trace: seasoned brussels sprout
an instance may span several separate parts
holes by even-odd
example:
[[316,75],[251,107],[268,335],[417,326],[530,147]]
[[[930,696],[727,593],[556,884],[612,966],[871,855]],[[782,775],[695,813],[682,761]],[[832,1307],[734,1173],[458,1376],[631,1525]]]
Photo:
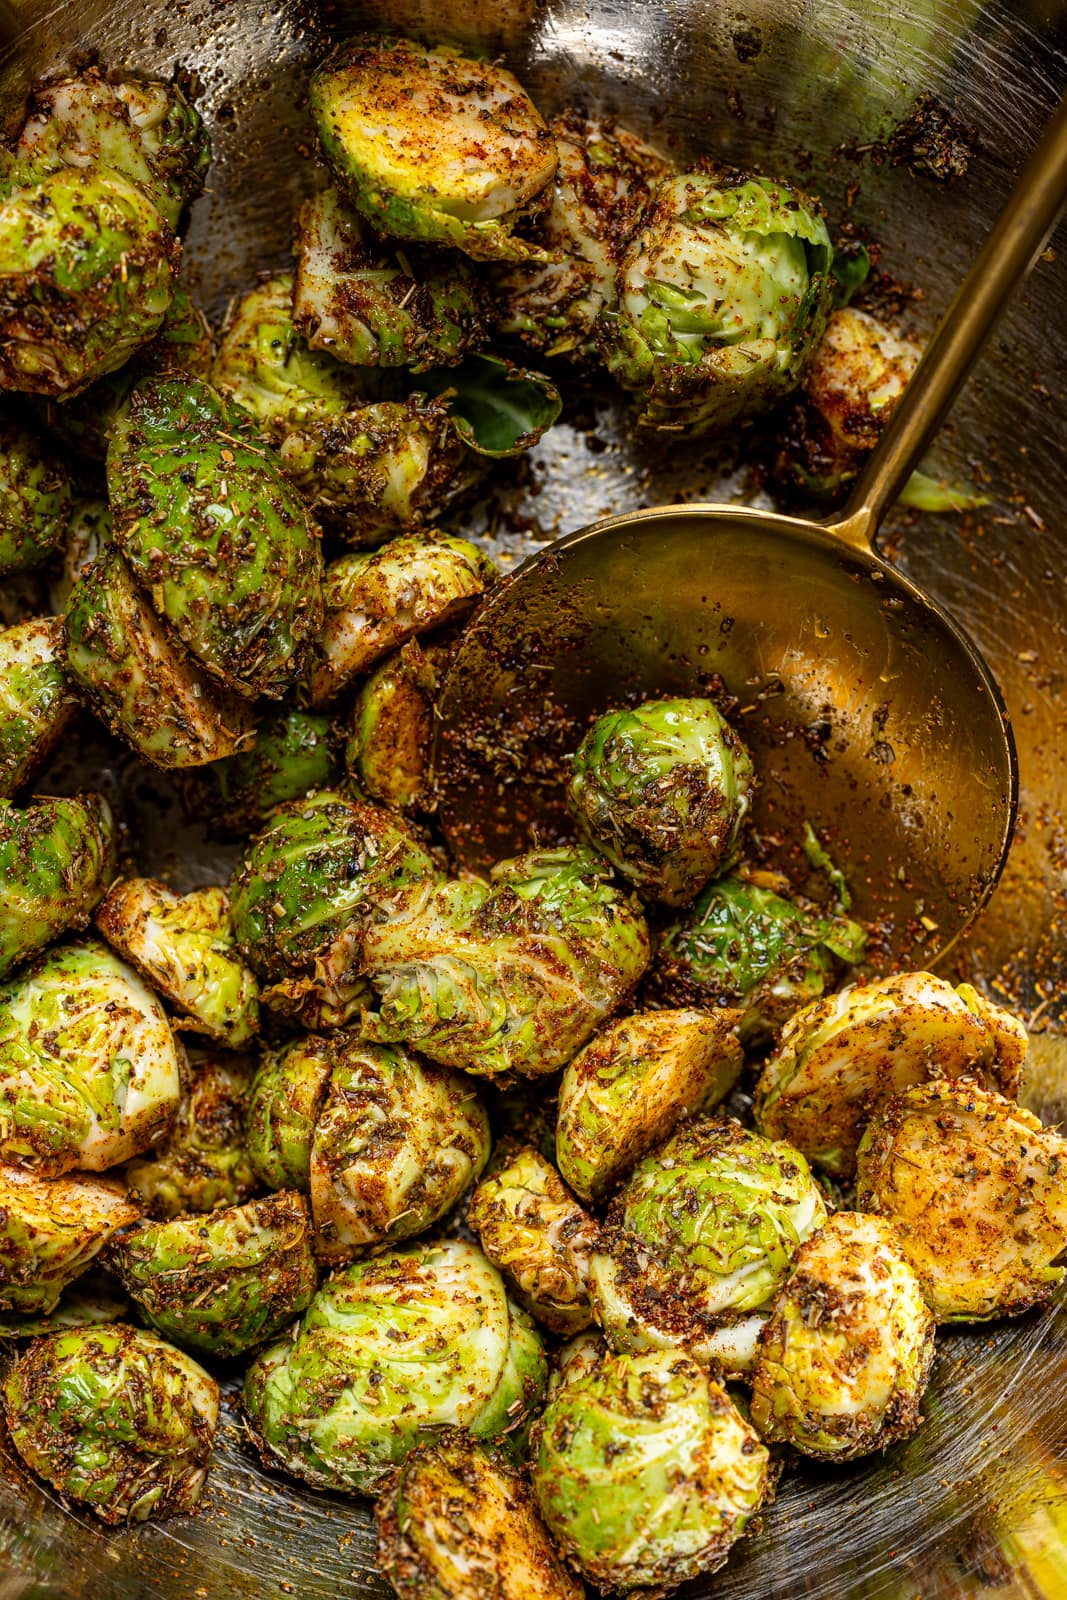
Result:
[[339,791],[325,790],[278,808],[262,834],[250,845],[231,883],[231,913],[239,950],[266,985],[260,999],[271,1009],[300,1017],[308,1028],[341,1026],[361,1008],[369,993],[362,976],[362,945],[369,916],[387,911],[405,884],[436,879],[435,863],[400,819],[377,807],[350,799]]
[[762,1335],[753,1381],[751,1419],[766,1440],[786,1442],[807,1455],[843,1461],[877,1450],[913,1432],[921,1423],[919,1404],[927,1383],[934,1352],[934,1322],[919,1281],[903,1253],[897,1231],[883,1219],[845,1211],[835,1213],[820,1231],[801,1245]]
[[249,1369],[244,1388],[245,1408],[264,1461],[320,1487],[374,1494],[415,1447],[434,1440],[444,1428],[461,1428],[473,1438],[491,1439],[520,1434],[546,1389],[547,1365],[539,1337],[526,1314],[509,1302],[500,1276],[475,1247],[458,1239],[398,1249],[336,1272],[316,1293],[295,1336],[270,1346]]
[[190,1058],[191,1080],[185,1087],[170,1134],[150,1153],[128,1163],[124,1175],[131,1191],[152,1218],[169,1219],[187,1212],[204,1213],[243,1202],[255,1192],[257,1182],[246,1140],[246,1111],[253,1074],[249,1059],[229,1054],[194,1051]]
[[574,757],[567,801],[583,836],[648,896],[674,906],[686,903],[731,857],[751,802],[755,774],[746,748],[709,699],[676,698],[646,702],[636,708],[605,713],[587,731]]
[[746,1047],[768,1043],[793,1013],[832,988],[843,966],[861,962],[866,950],[866,931],[855,921],[785,897],[768,887],[738,876],[727,875],[710,882],[685,912],[662,931],[646,986],[651,996],[664,1004],[739,1008],[738,1034]]
[[88,941],[53,948],[0,989],[0,1160],[32,1166],[43,1176],[58,1176],[76,1167],[97,1172],[133,1157],[163,1137],[172,1123],[182,1086],[179,1049],[160,1004],[134,972],[97,941]]
[[620,124],[587,118],[570,109],[550,123],[559,157],[549,210],[533,231],[552,257],[545,263],[502,267],[491,279],[496,325],[501,333],[517,336],[542,355],[584,357],[594,354],[592,335],[600,310],[617,304],[616,276],[619,259],[635,230],[651,194],[652,185],[671,171],[669,160]]
[[1048,1300],[1067,1273],[1058,1261],[1067,1247],[1067,1141],[1010,1100],[968,1081],[918,1084],[890,1102],[869,1124],[858,1151],[857,1205],[895,1224],[902,1250],[925,1285],[928,1300],[939,1321],[968,1321],[1019,1313]]
[[402,1600],[560,1600],[582,1600],[582,1585],[565,1569],[538,1514],[527,1484],[499,1452],[473,1443],[457,1434],[411,1452],[376,1505],[379,1567]]
[[429,811],[433,805],[433,788],[430,767],[434,729],[434,700],[439,674],[447,657],[447,648],[413,639],[374,669],[356,695],[349,720],[350,733],[345,748],[345,763],[354,780],[374,799],[398,811]]
[[640,396],[640,424],[689,435],[708,433],[770,409],[799,385],[823,334],[834,296],[831,241],[815,202],[789,186],[742,173],[687,173],[662,180],[654,191],[652,204],[618,264],[618,306],[601,311],[598,333],[608,368],[623,386]]
[[94,497],[79,497],[75,503],[62,549],[62,570],[52,578],[49,587],[49,599],[52,611],[59,617],[66,611],[75,581],[82,571],[101,554],[111,540],[112,528],[110,509],[106,499]]
[[252,738],[251,710],[243,700],[209,678],[177,642],[135,585],[128,565],[113,545],[80,573],[72,589],[64,620],[66,669],[93,710],[108,727],[148,761],[163,769],[202,765],[230,755],[248,745]]
[[102,796],[92,794],[70,799],[42,799],[20,810],[4,799],[0,805],[0,978],[65,932],[84,928],[116,871],[116,850],[114,826],[109,806]]
[[684,1124],[665,1145],[642,1162],[613,1202],[590,1271],[596,1316],[613,1348],[629,1351],[653,1348],[683,1348],[702,1362],[718,1359],[717,1330],[767,1306],[788,1273],[797,1247],[826,1221],[826,1206],[803,1156],[785,1142],[773,1142],[731,1120],[700,1119]]
[[561,1174],[581,1198],[599,1202],[643,1157],[662,1143],[682,1118],[710,1109],[726,1097],[740,1075],[743,1057],[736,1031],[736,1012],[663,1011],[637,1013],[611,1022],[566,1066],[560,1088],[555,1150]]
[[341,763],[335,753],[329,716],[295,707],[283,707],[259,724],[252,745],[238,754],[182,774],[182,794],[189,816],[208,820],[214,835],[245,838],[261,829],[277,806],[303,798],[318,789],[331,787],[341,772]]
[[235,416],[210,386],[196,379],[148,379],[133,390],[128,409],[114,420],[108,454],[108,477],[115,541],[158,612],[210,674],[246,698],[279,697],[301,676],[307,648],[320,627],[322,562],[317,529],[267,450],[244,439]]
[[125,1289],[153,1328],[179,1345],[222,1358],[239,1355],[275,1335],[307,1307],[316,1288],[317,1274],[310,1238],[310,1220],[306,1201],[299,1194],[285,1192],[200,1216],[145,1223],[124,1233],[112,1247],[110,1261]]
[[318,1116],[326,1094],[332,1068],[344,1048],[348,1036],[306,1034],[275,1049],[265,1049],[252,1082],[246,1123],[248,1152],[257,1177],[268,1189],[292,1187],[307,1193],[310,1189],[311,1148]]
[[55,1307],[49,1312],[0,1312],[0,1338],[37,1338],[67,1329],[106,1324],[124,1320],[129,1312],[129,1302],[115,1279],[105,1272],[89,1270],[62,1292]]
[[180,896],[163,884],[143,877],[117,880],[96,912],[95,924],[109,944],[153,985],[155,991],[180,1013],[177,1027],[205,1034],[214,1041],[237,1051],[249,1043],[259,1028],[258,987],[254,975],[237,954],[227,893],[219,887],[202,888]]
[[31,782],[70,726],[75,704],[61,664],[62,624],[57,618],[39,618],[23,622],[0,632],[0,799],[9,799]]
[[533,1436],[532,1486],[540,1511],[563,1553],[603,1592],[613,1593],[653,1587],[660,1593],[724,1565],[731,1547],[772,1492],[776,1476],[771,1456],[720,1385],[684,1354],[660,1351],[623,1356],[589,1344],[566,1367]]
[[409,639],[465,617],[496,575],[495,566],[474,544],[453,535],[428,535],[396,538],[378,550],[344,555],[327,568],[324,589],[325,619],[318,655],[313,663],[309,679],[312,703],[320,706],[339,696],[355,679]]
[[521,1149],[483,1179],[471,1199],[467,1218],[480,1239],[486,1257],[509,1279],[521,1304],[553,1332],[570,1336],[589,1326],[594,1318],[588,1290],[589,1257],[596,1238],[596,1225],[572,1196],[553,1167],[535,1149]]
[[516,236],[513,229],[553,176],[558,158],[551,133],[516,79],[501,66],[473,60],[446,44],[430,49],[404,38],[367,34],[349,40],[312,75],[308,98],[325,155],[355,206],[386,236],[450,243],[476,259],[544,259],[544,251]]
[[97,378],[122,366],[158,329],[172,297],[180,247],[162,215],[142,188],[110,169],[64,167],[0,200],[0,388],[57,396],[76,392]]
[[139,1209],[116,1180],[75,1175],[48,1180],[13,1166],[0,1165],[0,1309],[45,1315],[55,1308],[65,1287],[83,1272],[115,1232],[138,1219]]
[[776,1051],[767,1060],[757,1086],[754,1109],[757,1124],[769,1137],[788,1139],[814,1163],[836,1177],[849,1178],[855,1171],[857,1146],[867,1122],[896,1095],[917,1082],[968,1075],[1012,1096],[1017,1090],[1027,1043],[1025,1031],[1015,1017],[983,1000],[968,984],[955,989],[945,980],[924,972],[902,974],[858,986],[805,1007],[787,1023]]
[[[0,577],[34,568],[46,560],[65,538],[75,503],[69,472],[32,432],[22,426],[14,414],[0,412]],[[3,208],[0,204],[0,261],[3,253]],[[8,356],[0,349],[0,376]],[[0,303],[0,327],[4,318],[4,309]]]
[[490,884],[474,879],[416,885],[399,897],[391,917],[368,927],[364,940],[364,966],[379,994],[378,1011],[363,1018],[365,1036],[387,1042],[405,1041],[433,1060],[482,1076],[546,1076],[566,1064],[601,1022],[628,999],[648,962],[648,927],[634,900],[612,887],[601,864],[589,851],[540,851],[496,864]]
[[104,1523],[135,1522],[194,1511],[202,1493],[218,1420],[219,1389],[198,1364],[154,1334],[119,1324],[66,1331],[35,1341],[9,1369],[2,1385],[11,1439],[26,1465],[70,1500],[87,1504]]
[[462,257],[394,248],[371,232],[337,189],[326,189],[305,203],[300,215],[297,265],[292,305],[293,320],[312,350],[325,350],[342,361],[358,367],[406,367],[415,372],[455,363],[485,338],[478,286]]

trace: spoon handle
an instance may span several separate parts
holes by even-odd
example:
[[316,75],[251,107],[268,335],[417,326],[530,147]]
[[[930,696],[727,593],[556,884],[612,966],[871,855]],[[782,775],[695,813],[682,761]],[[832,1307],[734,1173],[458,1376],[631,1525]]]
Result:
[[828,530],[855,546],[869,547],[886,512],[896,499],[952,405],[1007,304],[1040,255],[1067,200],[1067,96],[1058,107],[1021,172],[1010,197],[931,340],[844,510],[827,524]]

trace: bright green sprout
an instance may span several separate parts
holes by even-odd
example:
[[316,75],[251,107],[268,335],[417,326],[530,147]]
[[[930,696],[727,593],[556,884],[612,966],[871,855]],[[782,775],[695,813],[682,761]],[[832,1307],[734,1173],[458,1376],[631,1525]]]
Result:
[[327,714],[307,711],[298,706],[282,706],[257,725],[254,741],[247,750],[182,775],[182,796],[190,819],[206,818],[214,835],[244,838],[261,830],[276,807],[332,786],[341,773],[341,763],[335,752],[331,721]]
[[41,799],[22,809],[0,799],[0,978],[65,933],[85,927],[117,870],[114,821],[105,798],[91,794],[68,799]]
[[9,799],[30,784],[63,737],[73,717],[75,703],[62,667],[62,623],[56,618],[36,618],[0,631],[0,799]]
[[[75,503],[69,471],[47,447],[10,412],[0,415],[0,577],[34,568],[49,558],[66,536]],[[2,247],[2,209],[0,205],[0,251]],[[4,357],[0,354],[0,370],[2,374]],[[0,308],[0,327],[4,319]]]

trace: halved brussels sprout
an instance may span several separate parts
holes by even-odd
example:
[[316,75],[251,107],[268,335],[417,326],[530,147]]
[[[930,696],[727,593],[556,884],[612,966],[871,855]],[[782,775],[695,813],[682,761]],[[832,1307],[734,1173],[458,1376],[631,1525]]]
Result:
[[137,1220],[141,1210],[116,1180],[79,1174],[47,1180],[16,1167],[0,1165],[0,1305],[4,1310],[42,1315],[53,1311],[65,1287],[76,1280],[116,1231]]
[[82,571],[101,554],[111,539],[112,527],[110,508],[105,498],[81,497],[76,501],[63,545],[61,571],[52,578],[49,587],[50,606],[58,618],[66,611],[75,581]]
[[226,890],[216,887],[201,888],[180,896],[164,884],[143,877],[117,880],[96,912],[95,925],[118,954],[131,963],[180,1014],[176,1026],[206,1035],[215,1042],[237,1050],[248,1044],[259,1029],[258,986],[254,975],[238,956]]
[[270,1346],[249,1369],[244,1388],[245,1409],[264,1462],[320,1487],[374,1494],[414,1448],[435,1439],[445,1428],[460,1428],[476,1439],[519,1438],[544,1393],[548,1368],[539,1337],[526,1314],[509,1302],[500,1276],[475,1247],[458,1239],[399,1249],[337,1271],[316,1293],[295,1336]]
[[801,1245],[761,1336],[753,1383],[751,1420],[767,1441],[788,1443],[805,1454],[828,1460],[845,1460],[877,1450],[912,1433],[921,1423],[919,1404],[927,1383],[934,1352],[934,1319],[925,1300],[922,1285],[906,1259],[896,1229],[879,1218],[843,1211],[834,1214],[820,1231]]
[[81,572],[71,591],[64,620],[66,669],[100,719],[144,758],[162,769],[198,766],[230,755],[252,742],[252,716],[247,703],[208,677],[174,638],[136,586],[121,553],[113,545]]
[[525,211],[552,179],[558,158],[551,133],[517,80],[501,66],[474,60],[446,44],[429,49],[409,39],[364,33],[349,40],[311,76],[310,107],[325,154],[354,205],[386,236],[446,242],[479,259],[544,259],[545,251],[516,237],[513,230]]
[[618,306],[601,312],[598,334],[608,368],[623,386],[640,395],[640,424],[691,436],[718,430],[771,408],[799,385],[822,336],[834,300],[833,247],[816,203],[792,187],[757,176],[726,172],[691,172],[662,180],[654,191],[652,204],[621,259],[618,271]]
[[558,1070],[589,1039],[597,1025],[628,999],[648,962],[648,928],[635,901],[610,885],[605,868],[590,851],[539,851],[496,864],[489,884],[477,879],[415,885],[398,899],[389,918],[368,927],[363,944],[364,967],[379,995],[378,1010],[363,1017],[365,1036],[387,1042],[404,1041],[436,1061],[482,1076],[543,1076]]
[[521,1304],[552,1332],[570,1336],[589,1326],[594,1318],[588,1290],[589,1257],[596,1238],[596,1225],[572,1196],[553,1167],[535,1149],[520,1149],[481,1181],[468,1207],[468,1221],[478,1235],[487,1258],[509,1279]]
[[619,123],[587,118],[569,109],[550,123],[559,158],[548,211],[533,232],[554,258],[543,263],[502,267],[490,281],[496,328],[548,356],[588,357],[594,353],[592,334],[600,311],[617,303],[616,276],[619,258],[637,226],[655,183],[672,169],[669,160]]
[[317,1272],[311,1245],[311,1227],[306,1200],[296,1193],[285,1192],[199,1216],[145,1223],[124,1233],[112,1247],[110,1261],[125,1289],[153,1328],[179,1345],[222,1358],[237,1356],[276,1335],[307,1307],[316,1288]]
[[312,350],[323,350],[357,367],[406,367],[417,373],[431,367],[453,364],[484,339],[479,287],[462,257],[394,248],[371,232],[338,190],[330,188],[309,199],[300,212],[297,266],[292,306],[293,320]]
[[58,396],[77,392],[98,377],[122,366],[158,329],[172,297],[180,247],[165,220],[145,191],[110,168],[66,168],[51,172],[29,187],[16,189],[0,202],[0,388]]
[[219,1387],[197,1363],[154,1334],[119,1324],[66,1331],[36,1340],[9,1369],[2,1386],[11,1439],[25,1464],[70,1500],[88,1505],[103,1522],[113,1524],[194,1512],[201,1496],[218,1421]]
[[498,1451],[475,1444],[458,1434],[411,1452],[374,1508],[378,1533],[378,1565],[402,1600],[516,1600],[582,1600],[582,1585],[566,1571],[538,1514],[527,1483]]
[[185,1085],[171,1132],[148,1154],[127,1163],[125,1179],[149,1216],[164,1220],[189,1212],[204,1213],[243,1202],[255,1192],[257,1182],[246,1141],[246,1114],[252,1075],[249,1059],[227,1053],[191,1052],[191,1080]]
[[249,1156],[258,1179],[267,1187],[275,1190],[291,1187],[307,1193],[310,1189],[311,1147],[318,1115],[326,1093],[332,1068],[344,1044],[344,1037],[306,1034],[278,1047],[265,1049],[252,1081],[246,1124]]
[[434,700],[440,671],[447,657],[446,647],[413,639],[374,669],[356,695],[349,719],[350,732],[345,748],[345,763],[354,780],[374,799],[398,811],[427,811],[433,808],[433,789],[430,767],[434,730]]
[[834,1176],[848,1178],[855,1172],[856,1151],[865,1126],[894,1096],[915,1083],[967,1075],[1014,1096],[1028,1045],[1024,1028],[1011,1014],[989,1004],[967,984],[954,989],[947,981],[926,972],[907,973],[860,985],[805,1007],[786,1024],[778,1047],[767,1060],[757,1086],[754,1109],[757,1124],[769,1137],[788,1139],[813,1162]]
[[866,950],[866,931],[855,921],[785,897],[766,886],[742,877],[727,875],[710,882],[685,912],[662,931],[647,982],[648,993],[666,1004],[739,1008],[738,1033],[746,1047],[768,1043],[793,1013],[833,987],[843,966],[861,962]]
[[68,799],[42,799],[22,809],[0,799],[0,978],[65,932],[84,928],[116,871],[116,838],[111,811],[103,796],[92,794]]
[[57,617],[27,620],[0,632],[0,799],[9,799],[31,782],[68,729],[76,706],[61,665],[62,623]]
[[309,677],[312,704],[322,705],[339,696],[355,679],[409,639],[465,617],[497,574],[493,563],[473,543],[449,534],[396,538],[378,550],[344,555],[328,567],[324,584],[325,620],[318,653]]
[[369,917],[386,912],[406,883],[436,880],[437,870],[430,856],[401,820],[380,808],[350,799],[339,791],[325,790],[278,808],[264,831],[251,843],[231,883],[231,911],[238,948],[266,986],[260,998],[271,1009],[300,1017],[308,1028],[341,1026],[365,1004],[368,993],[363,977],[362,947]]
[[206,819],[215,836],[246,838],[263,827],[276,807],[332,785],[341,773],[341,763],[335,754],[330,716],[294,707],[283,707],[259,724],[249,749],[182,775],[182,797],[190,817]]
[[[68,470],[13,413],[0,413],[0,576],[26,571],[42,564],[62,542],[68,530],[74,504],[74,495]],[[0,257],[3,249],[3,209],[0,205]],[[1,375],[5,356],[0,351],[0,371]],[[0,326],[5,314],[0,307]]]
[[737,1012],[663,1011],[635,1013],[610,1023],[566,1066],[560,1088],[555,1150],[561,1175],[584,1200],[599,1201],[645,1156],[663,1142],[682,1118],[714,1107],[730,1092],[740,1074],[744,1058],[737,1034]]
[[1049,1299],[1067,1274],[1060,1260],[1067,1246],[1067,1141],[1010,1100],[970,1082],[918,1084],[890,1102],[869,1124],[858,1151],[857,1205],[894,1223],[905,1255],[923,1281],[929,1303],[939,1321],[975,1321],[1024,1311]]
[[626,1592],[647,1587],[663,1594],[684,1581],[718,1570],[753,1516],[771,1496],[777,1475],[770,1454],[720,1385],[688,1357],[673,1351],[620,1356],[584,1340],[577,1358],[568,1362],[533,1435],[532,1487],[542,1515],[562,1551],[602,1592]]
[[725,1328],[728,1344],[736,1338],[729,1328],[767,1306],[790,1270],[797,1247],[826,1222],[826,1207],[805,1159],[786,1142],[773,1142],[731,1120],[698,1119],[683,1125],[666,1144],[640,1164],[612,1205],[591,1265],[591,1283],[597,1318],[615,1349],[683,1348],[702,1362],[720,1359],[719,1330]]
[[322,565],[318,531],[269,451],[246,440],[234,415],[212,388],[197,379],[148,379],[133,390],[128,408],[114,420],[108,454],[109,497],[114,521],[114,540],[157,611],[209,673],[246,698],[280,697],[301,675],[307,651],[320,626]]
[[55,947],[0,989],[0,1160],[32,1166],[43,1176],[58,1176],[76,1167],[98,1172],[131,1158],[163,1137],[171,1125],[179,1100],[182,1076],[179,1049],[160,1004],[134,972],[97,941]]
[[669,905],[684,905],[730,860],[751,803],[754,781],[752,762],[742,742],[709,699],[675,698],[646,702],[633,709],[607,712],[589,728],[574,757],[567,801],[583,836],[646,895]]

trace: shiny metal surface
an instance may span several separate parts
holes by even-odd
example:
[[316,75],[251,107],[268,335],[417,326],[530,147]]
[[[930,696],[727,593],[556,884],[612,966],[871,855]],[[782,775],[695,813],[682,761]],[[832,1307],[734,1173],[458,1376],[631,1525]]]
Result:
[[[882,246],[882,269],[924,292],[904,305],[913,329],[928,333],[1009,189],[1013,172],[1067,81],[1067,16],[1052,0],[954,0],[400,0],[322,7],[241,0],[34,4],[12,7],[28,30],[0,65],[9,105],[35,76],[95,49],[106,62],[163,72],[179,63],[198,72],[218,154],[208,193],[196,208],[187,258],[202,301],[216,311],[260,269],[286,261],[292,208],[312,177],[300,95],[307,68],[329,40],[365,23],[447,34],[504,52],[548,111],[570,96],[619,111],[655,137],[806,178],[824,197],[834,224],[850,221]],[[1019,1002],[1035,1033],[1028,1096],[1048,1117],[1067,1113],[1067,1060],[1057,1026],[1067,1014],[1067,835],[1060,807],[1067,788],[1065,570],[1067,285],[1062,236],[996,338],[936,450],[935,469],[988,483],[992,506],[966,519],[895,517],[884,536],[902,570],[957,616],[985,653],[1004,692],[1019,748],[1022,798],[1019,833],[1001,887],[955,964],[974,964]],[[747,1541],[702,1593],[738,1600],[963,1600],[1063,1600],[1067,1582],[1067,1308],[1051,1315],[945,1336],[922,1431],[882,1461],[788,1476],[758,1538]],[[230,1411],[203,1518],[111,1535],[67,1513],[13,1467],[0,1480],[0,1595],[5,1600],[252,1600],[380,1595],[366,1506],[274,1479],[260,1470]],[[608,397],[575,393],[566,422],[480,514],[498,552],[514,562],[551,538],[624,510],[699,498],[765,503],[749,448],[654,449],[630,443],[622,414]],[[142,868],[183,867],[187,881],[214,877],[225,865],[177,827],[171,796],[102,743],[86,750],[82,772],[102,767],[131,815]],[[927,89],[978,130],[979,150],[965,178],[946,187],[881,157],[879,144]]]

